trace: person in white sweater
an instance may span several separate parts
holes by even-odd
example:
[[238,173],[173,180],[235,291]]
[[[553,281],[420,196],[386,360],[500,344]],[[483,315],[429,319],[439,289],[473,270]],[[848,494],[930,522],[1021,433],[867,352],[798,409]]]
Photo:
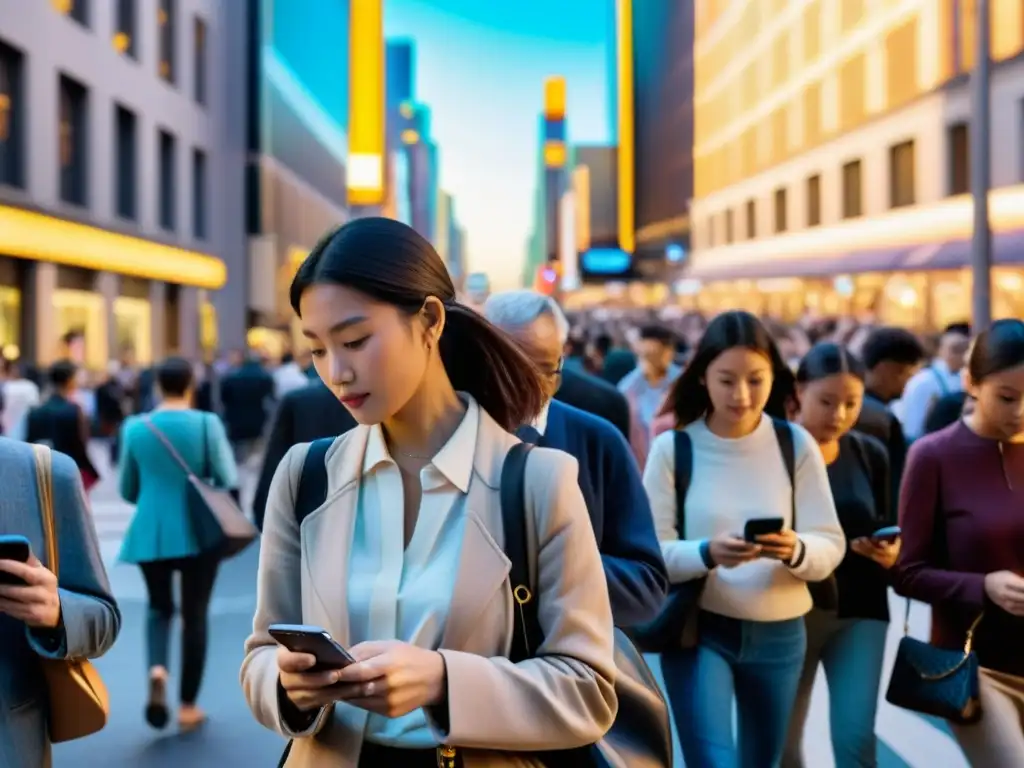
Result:
[[[643,478],[670,579],[674,585],[702,578],[697,647],[663,654],[662,663],[667,689],[687,765],[715,768],[772,768],[780,763],[807,643],[803,618],[813,605],[807,583],[827,579],[842,560],[846,547],[822,457],[810,435],[800,426],[783,422],[786,402],[793,392],[793,377],[764,326],[750,313],[735,311],[721,314],[710,323],[686,371],[677,381],[667,401],[692,450],[692,467],[685,497],[685,532],[677,531],[674,432],[663,433],[654,441]],[[743,537],[748,520],[782,518],[782,529],[749,542]],[[732,726],[734,701],[737,714],[736,738]]]

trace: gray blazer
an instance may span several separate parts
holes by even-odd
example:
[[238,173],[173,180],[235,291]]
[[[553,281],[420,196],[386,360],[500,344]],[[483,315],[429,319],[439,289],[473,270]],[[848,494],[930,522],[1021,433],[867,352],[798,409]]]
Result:
[[[46,649],[22,623],[0,613],[0,768],[50,766],[50,745],[48,740],[46,691],[38,658],[93,658],[101,656],[114,644],[122,620],[109,586],[78,467],[66,454],[53,453],[53,502],[60,557],[59,591],[64,632],[63,642],[55,651]],[[45,563],[46,551],[32,449],[29,444],[0,437],[0,534],[19,534],[29,538],[34,554]]]

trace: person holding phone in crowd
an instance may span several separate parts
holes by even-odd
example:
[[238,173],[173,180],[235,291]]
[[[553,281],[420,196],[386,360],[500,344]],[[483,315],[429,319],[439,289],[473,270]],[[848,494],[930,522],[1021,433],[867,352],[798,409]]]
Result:
[[970,415],[915,442],[910,449],[899,502],[899,520],[904,533],[904,545],[894,571],[897,592],[932,606],[931,643],[943,648],[962,650],[969,627],[981,616],[972,644],[980,665],[980,721],[971,725],[950,724],[969,763],[980,768],[1024,765],[1024,505],[1024,321],[1005,318],[977,335],[967,362],[965,386],[975,406]]
[[814,438],[828,468],[828,478],[840,522],[848,542],[848,550],[830,582],[811,589],[817,603],[806,616],[807,648],[783,764],[784,768],[801,768],[803,733],[819,665],[824,667],[829,689],[832,746],[837,768],[871,768],[877,764],[875,722],[889,618],[888,600],[889,570],[894,564],[901,548],[891,503],[888,456],[881,441],[853,430],[865,397],[865,368],[849,350],[832,342],[815,344],[797,367],[796,421]]
[[[803,663],[806,639],[803,617],[812,607],[807,583],[829,577],[846,551],[822,455],[805,428],[782,422],[787,400],[793,393],[793,377],[765,327],[749,312],[732,311],[719,314],[707,327],[686,370],[675,382],[666,405],[692,445],[692,469],[685,499],[685,540],[680,540],[677,522],[674,433],[663,433],[655,441],[642,479],[649,496],[670,579],[674,583],[706,578],[700,601],[697,648],[662,654],[662,669],[685,760],[688,765],[757,768],[777,765],[782,755]],[[790,439],[794,472],[791,480],[782,443]],[[733,735],[733,704],[737,711],[737,737]]]
[[[534,420],[546,400],[542,374],[510,339],[478,313],[458,303],[449,274],[434,248],[410,227],[388,218],[359,218],[326,235],[301,265],[291,286],[291,302],[311,346],[317,372],[360,425],[334,441],[326,456],[327,500],[298,525],[295,504],[309,445],[293,446],[277,469],[268,497],[260,557],[256,616],[241,671],[244,693],[259,723],[293,740],[286,766],[437,767],[443,754],[480,755],[487,766],[537,766],[536,750],[568,749],[594,743],[611,727],[616,711],[612,616],[602,563],[577,477],[577,461],[563,452],[537,446],[526,461],[525,508],[532,525],[530,558],[536,565],[539,618],[546,639],[531,658],[515,663],[506,658],[514,629],[508,559],[502,550],[501,474],[505,455],[518,441],[510,432]],[[277,645],[269,631],[273,624],[319,625],[355,662],[341,668],[311,672],[318,658]]]

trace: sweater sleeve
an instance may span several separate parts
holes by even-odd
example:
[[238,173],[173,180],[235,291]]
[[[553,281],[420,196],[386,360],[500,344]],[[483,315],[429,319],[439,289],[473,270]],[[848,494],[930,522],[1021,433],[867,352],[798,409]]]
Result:
[[793,431],[796,456],[795,483],[796,529],[800,542],[791,570],[795,576],[810,582],[825,580],[838,566],[846,553],[846,540],[839,521],[823,457],[807,431],[796,425],[790,425]]
[[709,572],[700,554],[701,541],[697,540],[682,540],[677,527],[677,510],[675,490],[675,464],[674,433],[670,431],[660,435],[655,439],[644,470],[643,485],[649,499],[657,535],[671,584],[681,583],[705,576]]

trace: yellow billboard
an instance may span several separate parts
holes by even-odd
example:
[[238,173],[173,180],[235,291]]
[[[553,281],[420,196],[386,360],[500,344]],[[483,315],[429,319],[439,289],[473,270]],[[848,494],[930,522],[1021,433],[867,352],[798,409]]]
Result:
[[378,205],[384,202],[385,109],[385,62],[382,0],[350,0],[349,84],[350,88],[349,129],[349,159],[347,173],[348,201],[350,205]]
[[566,79],[562,76],[555,76],[546,78],[544,88],[544,115],[547,120],[558,121],[565,118],[567,93],[566,88]]
[[632,0],[617,0],[616,19],[617,65],[618,165],[618,236],[620,248],[631,254],[635,249],[635,227],[634,206],[635,202],[634,95],[633,14]]

